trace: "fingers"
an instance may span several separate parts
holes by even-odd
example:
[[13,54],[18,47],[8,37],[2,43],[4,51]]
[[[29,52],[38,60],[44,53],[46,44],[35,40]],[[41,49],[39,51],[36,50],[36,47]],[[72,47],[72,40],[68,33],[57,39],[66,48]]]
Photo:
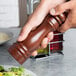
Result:
[[[41,46],[42,48],[46,48],[48,44],[49,41],[53,39],[53,32],[49,32],[51,33],[48,33],[47,37],[43,39],[42,44],[41,42]],[[32,56],[36,56],[38,54],[36,50],[32,53]]]
[[37,51],[35,50],[32,54],[32,56],[36,56],[37,55]]
[[62,26],[58,28],[58,31],[62,32],[66,32],[70,27],[71,26],[69,21],[68,18],[67,18],[65,22]]
[[[25,38],[26,40],[26,38],[31,30],[34,28],[32,27],[36,27],[41,24],[41,23],[47,14],[49,10],[49,8],[47,9],[45,2],[43,4],[42,1],[41,1],[37,8],[35,10],[30,17],[27,23],[23,28],[21,31],[20,35],[17,40],[19,41],[23,41]],[[45,8],[45,9],[44,10],[44,8]],[[45,11],[45,12],[44,13],[44,11]]]
[[46,48],[48,43],[48,38],[46,38],[48,37],[44,38],[41,44],[41,47]]
[[23,41],[28,35],[32,29],[32,27],[27,25],[28,26],[23,27],[23,29],[22,29],[20,34],[18,38],[18,41]]
[[71,10],[73,7],[73,3],[72,5],[71,1],[67,2],[66,2],[62,4],[61,4],[50,10],[50,14],[54,15],[58,15],[66,11],[67,10]]
[[50,42],[53,38],[54,37],[53,32],[49,32],[51,33],[48,33],[47,37]]
[[[67,2],[64,3],[59,5],[50,11],[51,14],[54,15],[58,15],[66,11],[67,10],[71,10],[73,7],[73,5],[71,1]],[[62,26],[58,28],[58,31],[63,32],[64,32],[70,28],[70,19],[69,21],[70,17],[69,19],[70,14],[69,14],[65,22]]]
[[53,32],[49,32],[51,33],[48,33],[47,37],[44,38],[41,44],[41,47],[46,48],[50,40],[51,41],[53,38]]

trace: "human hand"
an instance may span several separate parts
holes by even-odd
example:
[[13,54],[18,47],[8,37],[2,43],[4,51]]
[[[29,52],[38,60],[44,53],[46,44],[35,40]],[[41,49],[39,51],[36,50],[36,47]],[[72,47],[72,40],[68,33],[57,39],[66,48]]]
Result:
[[58,28],[58,31],[63,32],[67,31],[68,29],[76,27],[76,0],[73,0],[66,2],[57,6],[49,12],[53,15],[58,15],[68,10],[69,12],[68,17],[67,17],[65,22],[62,26]]
[[[20,35],[18,39],[18,41],[23,41],[25,38],[26,40],[26,38],[32,29],[33,29],[40,25],[47,14],[49,13],[50,9],[63,2],[65,1],[63,0],[54,0],[56,1],[48,0],[41,0],[40,4],[38,6],[33,13],[29,18],[27,22],[23,28],[22,29]],[[51,33],[48,33],[47,37],[43,39],[42,43],[41,44],[41,45],[44,49],[47,45],[49,41],[53,39],[53,32],[49,32]],[[33,54],[34,55],[38,54],[37,53],[36,50]],[[48,8],[48,6],[49,6],[49,7]]]

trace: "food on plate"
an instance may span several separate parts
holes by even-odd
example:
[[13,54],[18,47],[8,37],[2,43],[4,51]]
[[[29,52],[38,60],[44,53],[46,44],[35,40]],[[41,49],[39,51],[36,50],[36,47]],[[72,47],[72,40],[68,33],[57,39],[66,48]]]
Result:
[[28,73],[27,72],[23,67],[17,67],[5,68],[2,66],[0,66],[0,76],[32,76]]
[[2,66],[0,66],[0,72],[4,71],[4,67]]
[[8,34],[4,33],[5,32],[0,32],[0,42],[3,42],[8,40],[9,38]]

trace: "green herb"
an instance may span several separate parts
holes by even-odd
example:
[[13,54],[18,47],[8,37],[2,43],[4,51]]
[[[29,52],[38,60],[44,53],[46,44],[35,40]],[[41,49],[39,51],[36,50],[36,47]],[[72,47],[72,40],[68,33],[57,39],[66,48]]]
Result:
[[0,70],[1,76],[32,76],[28,73],[27,73],[23,67],[14,67],[8,68],[8,70],[7,72],[3,66],[0,66]]
[[4,67],[2,66],[0,66],[0,72],[4,71]]
[[3,72],[3,76],[16,76],[14,72]]
[[15,68],[17,67],[12,67],[10,68],[9,68],[11,72],[15,72],[16,75],[21,76],[24,72],[24,68],[23,67]]

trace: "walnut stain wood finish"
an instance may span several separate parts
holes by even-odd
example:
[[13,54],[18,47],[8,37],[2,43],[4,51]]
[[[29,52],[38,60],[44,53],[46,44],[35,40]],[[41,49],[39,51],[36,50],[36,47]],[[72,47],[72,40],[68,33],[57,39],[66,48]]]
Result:
[[43,39],[49,32],[54,31],[62,24],[63,24],[64,20],[65,22],[66,17],[66,13],[64,13],[58,16],[52,16],[49,14],[45,17],[44,21],[37,27],[38,28],[30,32],[28,36],[24,41],[20,42],[16,42],[11,46],[10,47],[8,50],[11,55],[21,64],[23,64],[31,55],[34,50],[38,49],[39,45],[40,47],[41,42]]

